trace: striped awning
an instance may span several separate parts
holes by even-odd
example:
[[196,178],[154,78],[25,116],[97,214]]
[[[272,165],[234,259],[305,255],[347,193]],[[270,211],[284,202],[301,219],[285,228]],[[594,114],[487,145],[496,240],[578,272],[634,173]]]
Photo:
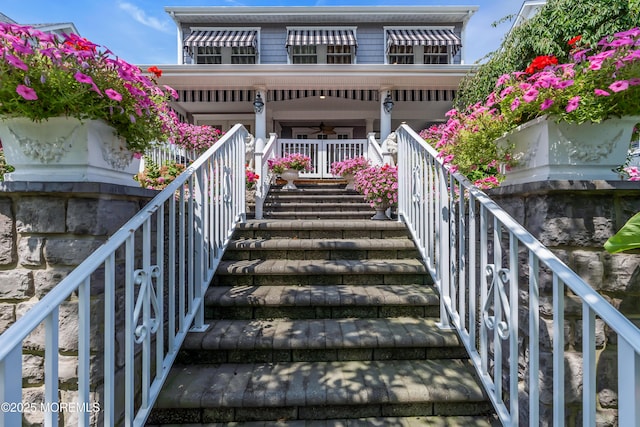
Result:
[[313,29],[293,30],[294,29],[288,31],[286,46],[326,45],[342,45],[357,46],[357,41],[353,30],[349,29]]
[[388,47],[396,45],[413,46],[421,45],[426,46],[452,46],[454,53],[461,47],[461,40],[452,30],[446,29],[389,29],[387,32]]
[[220,47],[256,47],[256,30],[214,30],[212,31],[194,31],[185,39],[184,44],[185,47],[191,48],[207,46]]

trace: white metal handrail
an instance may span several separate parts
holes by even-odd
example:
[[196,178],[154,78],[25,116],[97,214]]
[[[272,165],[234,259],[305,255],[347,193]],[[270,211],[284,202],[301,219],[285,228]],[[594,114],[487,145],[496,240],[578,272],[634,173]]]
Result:
[[271,186],[271,180],[270,173],[267,162],[277,156],[277,135],[272,132],[266,145],[260,137],[256,142],[255,155],[255,170],[258,171],[259,178],[256,184],[255,203],[255,215],[256,219],[263,219],[263,209],[265,200]]
[[[397,129],[399,181],[399,217],[406,222],[440,293],[441,299],[440,326],[457,330],[503,425],[508,426],[526,425],[539,426],[541,419],[540,405],[541,381],[553,394],[553,420],[545,420],[555,426],[565,426],[565,351],[564,333],[565,299],[570,293],[580,300],[582,312],[582,345],[583,373],[582,426],[596,426],[596,316],[617,336],[618,379],[618,421],[620,426],[640,427],[640,330],[603,298],[486,195],[462,176],[450,173],[437,158],[437,152],[406,125]],[[542,296],[552,300],[552,331],[548,337],[540,334],[541,285],[550,281],[551,295]],[[541,342],[552,346],[553,372],[543,370],[541,379]],[[519,381],[519,362],[527,361],[527,381]],[[521,397],[528,394],[528,405],[521,406]],[[528,337],[521,336],[521,330],[528,330]]]
[[145,156],[147,156],[157,165],[163,165],[166,163],[178,163],[187,166],[197,158],[200,154],[195,150],[189,150],[174,144],[157,143],[151,148],[145,152]]
[[[236,224],[245,218],[245,139],[249,134],[242,125],[235,125],[221,140],[208,150],[82,263],[0,336],[0,401],[5,407],[0,413],[0,426],[21,426],[23,412],[36,409],[43,412],[46,426],[57,426],[59,413],[60,313],[63,304],[77,303],[78,397],[75,408],[78,413],[78,426],[89,426],[91,414],[97,409],[103,425],[143,426],[149,414],[188,331],[204,329],[204,295]],[[26,338],[44,324],[45,390],[43,404],[37,407],[22,404],[22,355]],[[98,386],[102,389],[103,401],[92,401],[91,394]],[[92,327],[105,330],[103,337],[91,336]],[[123,385],[124,395],[117,394],[116,379]],[[91,344],[104,339],[100,346]]]

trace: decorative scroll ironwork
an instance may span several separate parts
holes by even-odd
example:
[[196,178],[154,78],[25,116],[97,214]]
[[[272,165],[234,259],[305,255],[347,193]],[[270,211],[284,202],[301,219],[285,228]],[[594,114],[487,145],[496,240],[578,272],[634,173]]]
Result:
[[[159,309],[158,298],[154,284],[160,276],[160,267],[157,265],[152,265],[149,270],[141,269],[135,270],[134,275],[134,283],[140,287],[134,310],[133,324],[137,325],[134,330],[136,344],[140,344],[146,339],[149,334],[156,334],[161,321],[158,317],[160,313]],[[145,302],[150,302],[150,308]],[[154,317],[151,316],[151,310],[153,311]],[[142,322],[140,318],[142,314]]]
[[[509,283],[509,269],[504,268],[499,270],[497,275],[495,265],[491,264],[486,266],[485,275],[489,288],[486,301],[484,303],[482,310],[482,315],[485,325],[489,330],[493,330],[497,328],[498,335],[503,340],[509,339],[509,331],[510,327],[508,314],[510,313],[509,301],[505,289],[505,285]],[[494,300],[496,291],[498,296],[498,302],[502,307],[500,319],[496,319],[495,312],[495,307],[493,307],[493,315],[489,315]]]

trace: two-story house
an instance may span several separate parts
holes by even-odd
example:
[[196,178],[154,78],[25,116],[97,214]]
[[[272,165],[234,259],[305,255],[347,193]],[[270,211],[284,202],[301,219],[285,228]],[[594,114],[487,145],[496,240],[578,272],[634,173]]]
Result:
[[242,123],[257,137],[264,137],[273,131],[283,138],[304,139],[342,139],[365,138],[372,133],[382,139],[403,122],[418,130],[433,122],[442,121],[451,104],[460,79],[474,68],[464,64],[465,25],[478,8],[474,6],[437,6],[333,7],[165,7],[177,26],[177,65],[163,65],[162,82],[178,90],[180,96],[174,107],[186,119],[198,124],[207,124],[226,129],[236,123]]

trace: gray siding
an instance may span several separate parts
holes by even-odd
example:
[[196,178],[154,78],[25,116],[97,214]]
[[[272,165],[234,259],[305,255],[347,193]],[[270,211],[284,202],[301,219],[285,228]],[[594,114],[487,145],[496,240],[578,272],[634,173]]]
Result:
[[[357,26],[356,33],[358,44],[356,56],[356,63],[361,64],[383,64],[385,60],[386,48],[384,44],[384,32],[383,28],[386,24],[366,24]],[[287,64],[288,53],[285,46],[287,35],[286,27],[287,23],[281,24],[269,25],[256,25],[251,27],[260,27],[260,36],[258,49],[259,55],[259,62],[262,64]],[[185,38],[190,34],[189,25],[183,25],[182,27]],[[461,56],[458,52],[453,59],[453,63],[459,64],[461,60]],[[454,29],[455,33],[460,35],[462,26],[461,24],[457,24]],[[397,26],[396,22],[387,24]],[[216,26],[217,29],[223,26]]]

